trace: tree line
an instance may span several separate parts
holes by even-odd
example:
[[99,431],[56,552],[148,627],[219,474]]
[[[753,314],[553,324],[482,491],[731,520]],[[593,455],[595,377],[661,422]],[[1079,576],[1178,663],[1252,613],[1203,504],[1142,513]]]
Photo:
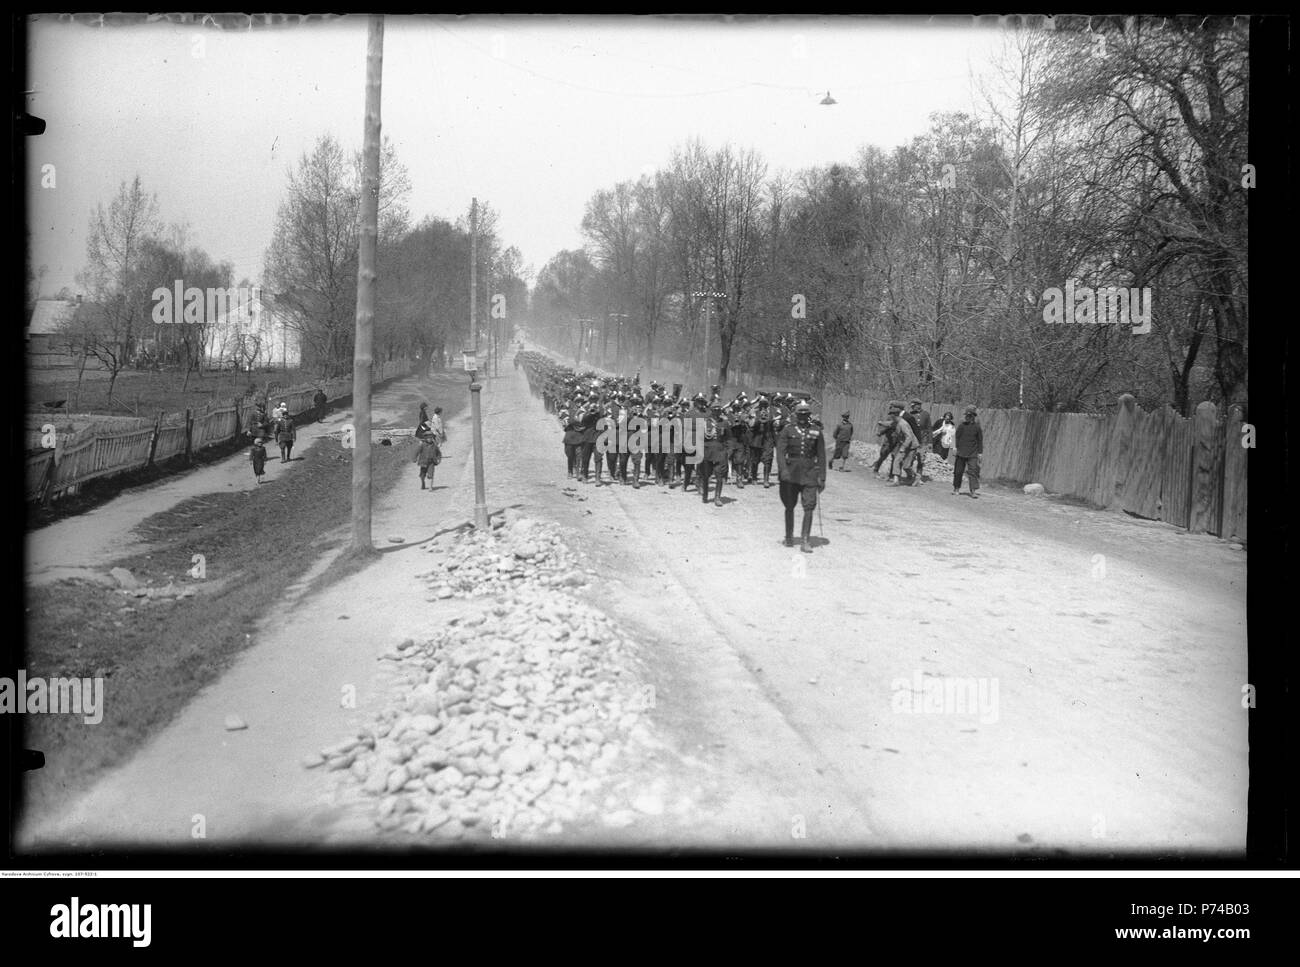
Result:
[[[200,377],[210,357],[250,369],[259,357],[254,336],[246,346],[216,323],[235,302],[207,300],[187,314],[178,305],[167,324],[157,322],[155,293],[182,283],[183,289],[238,291],[241,300],[256,289],[246,277],[233,287],[233,266],[190,243],[188,227],[176,224],[163,228],[156,194],[146,191],[138,176],[122,183],[109,205],[98,204],[90,216],[85,266],[76,279],[86,296],[55,339],[56,346],[80,362],[79,377],[88,360],[97,360],[110,376],[109,395],[120,373],[130,366],[175,369]],[[285,194],[278,210],[258,290],[284,327],[299,338],[302,366],[327,378],[351,372],[355,326],[361,178],[360,152],[348,153],[332,135],[322,135],[288,173]],[[379,210],[379,300],[373,327],[376,360],[418,356],[427,368],[470,343],[470,231],[468,213],[452,221],[430,216],[412,226],[407,203],[411,179],[387,138],[382,147]],[[479,204],[478,277],[482,284],[477,303],[480,331],[507,343],[515,317],[527,306],[526,270],[518,249],[504,244],[498,231],[499,213],[489,204]],[[29,315],[44,274],[27,269]],[[65,289],[57,297],[72,298]]]
[[[1064,411],[1098,411],[1128,391],[1149,409],[1168,403],[1185,415],[1200,400],[1245,400],[1248,344],[1247,195],[1253,175],[1246,158],[1249,75],[1247,25],[1201,18],[1059,18],[1007,30],[975,112],[934,114],[928,131],[892,151],[865,145],[854,158],[793,173],[774,172],[754,150],[688,141],[655,173],[594,192],[582,216],[583,249],[559,252],[540,270],[532,294],[532,318],[539,337],[554,346],[623,370],[702,359],[705,312],[710,312],[713,371],[699,383],[724,382],[735,369],[811,385]],[[1149,291],[1153,308],[1149,333],[1123,325],[1048,325],[1043,305],[1068,283],[1078,293],[1109,287]]]

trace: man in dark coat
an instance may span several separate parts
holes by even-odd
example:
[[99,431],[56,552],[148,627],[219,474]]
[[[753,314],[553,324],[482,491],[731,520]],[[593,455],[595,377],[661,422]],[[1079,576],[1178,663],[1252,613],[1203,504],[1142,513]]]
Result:
[[817,505],[818,494],[824,489],[827,466],[825,441],[822,432],[812,425],[810,404],[801,401],[795,408],[795,422],[786,425],[778,435],[775,448],[778,465],[779,489],[785,512],[785,546],[793,546],[793,525],[795,504],[800,501],[803,507],[802,538],[801,551],[811,553],[811,537],[812,515]]
[[922,408],[922,402],[919,398],[915,398],[910,401],[910,423],[918,440],[919,446],[915,458],[917,476],[920,481],[930,479],[924,476],[924,459],[927,445],[932,437],[933,426],[931,414]]
[[969,480],[970,496],[978,500],[980,469],[980,459],[983,448],[982,429],[976,419],[977,412],[975,406],[966,406],[963,423],[957,426],[955,437],[955,457],[953,487],[953,495],[959,494],[964,473]]

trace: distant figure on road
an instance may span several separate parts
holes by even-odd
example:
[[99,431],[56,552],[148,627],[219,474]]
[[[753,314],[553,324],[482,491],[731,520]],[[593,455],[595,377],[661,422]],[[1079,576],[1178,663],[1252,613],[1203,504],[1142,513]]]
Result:
[[802,536],[801,551],[811,553],[812,514],[817,505],[818,495],[824,488],[827,465],[824,436],[821,431],[812,426],[810,405],[805,401],[795,405],[795,422],[784,427],[778,436],[775,449],[778,463],[779,491],[784,508],[785,534],[785,546],[794,546],[793,531],[795,502],[801,502],[803,507]]
[[256,436],[250,451],[250,458],[257,483],[262,484],[264,475],[267,455],[262,436]]
[[840,424],[835,427],[833,438],[835,442],[835,449],[830,461],[831,467],[836,459],[842,459],[841,471],[846,473],[850,444],[854,431],[849,412],[843,412]]
[[282,415],[276,420],[274,427],[276,441],[280,449],[282,463],[291,461],[291,451],[296,438],[296,433],[293,420],[287,413],[287,411],[283,411]]
[[[415,460],[419,467],[420,489],[431,489],[434,470],[441,460],[441,453],[436,438],[431,435],[423,438],[416,453]],[[429,487],[426,488],[426,475],[429,481]]]
[[970,496],[977,499],[978,495],[980,472],[980,458],[983,448],[982,429],[976,419],[977,411],[973,405],[965,408],[964,422],[956,428],[955,435],[956,457],[954,464],[953,495],[959,494],[964,473],[969,478]]
[[313,398],[313,405],[315,417],[315,422],[322,422],[327,401],[327,396],[319,386]]

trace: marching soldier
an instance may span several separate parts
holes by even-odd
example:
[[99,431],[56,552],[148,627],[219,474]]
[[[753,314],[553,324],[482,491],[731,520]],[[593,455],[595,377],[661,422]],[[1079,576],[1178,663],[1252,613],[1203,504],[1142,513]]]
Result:
[[[616,482],[618,475],[618,458],[617,435],[612,442],[608,443],[604,457],[611,485]],[[624,410],[616,400],[605,409],[604,414],[611,422],[606,425],[615,428]]]
[[[592,459],[598,434],[597,423],[600,417],[598,412],[593,404],[587,404],[580,395],[578,399],[581,407],[579,421],[581,431],[580,460],[581,464],[580,477],[583,483],[588,482]],[[597,485],[600,480],[600,461],[596,460]]]
[[774,452],[775,432],[770,405],[766,397],[760,396],[755,414],[753,418],[750,433],[750,477],[757,484],[759,464],[763,466],[763,486],[770,489],[770,470]]
[[721,495],[723,486],[727,473],[727,449],[726,438],[728,426],[721,401],[715,399],[711,404],[708,417],[697,422],[704,424],[703,434],[697,434],[696,440],[703,440],[703,457],[699,465],[698,487],[703,503],[709,503],[710,476],[716,479],[715,506],[722,507]]
[[576,478],[578,472],[580,447],[582,443],[582,430],[581,425],[577,417],[572,415],[567,411],[561,411],[559,417],[560,423],[564,429],[563,442],[566,459],[568,479]]
[[736,485],[742,489],[747,481],[749,461],[750,428],[746,413],[747,401],[742,392],[732,403],[730,416],[731,422],[729,438],[729,460]]
[[793,529],[794,508],[798,501],[803,505],[802,537],[801,551],[811,553],[812,514],[817,505],[818,494],[824,489],[827,464],[824,438],[821,431],[812,426],[810,404],[801,401],[795,407],[795,422],[784,427],[778,436],[775,447],[778,465],[779,489],[784,508],[785,532],[785,546],[794,547]]

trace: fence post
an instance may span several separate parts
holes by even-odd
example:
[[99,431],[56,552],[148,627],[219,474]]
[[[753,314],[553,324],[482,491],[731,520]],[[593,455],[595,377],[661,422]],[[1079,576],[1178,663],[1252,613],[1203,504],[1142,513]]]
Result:
[[1218,523],[1214,518],[1215,491],[1219,482],[1215,478],[1219,463],[1214,443],[1216,434],[1217,412],[1214,402],[1206,401],[1198,405],[1195,412],[1191,494],[1191,509],[1188,529],[1190,533],[1205,533],[1211,531]]
[[53,493],[53,480],[57,455],[57,447],[47,462],[39,492],[39,499],[41,507],[48,507],[52,499]]
[[163,415],[163,411],[159,411],[155,424],[151,440],[148,458],[146,463],[146,467],[152,467],[154,463],[156,448],[160,431],[161,421]]
[[192,462],[192,412],[190,408],[185,409],[185,429],[186,433],[185,452],[187,464]]
[[1107,482],[1106,510],[1123,511],[1124,495],[1130,464],[1135,420],[1135,398],[1128,393],[1120,395],[1105,459],[1111,462],[1104,478]]
[[240,437],[243,426],[242,413],[239,404],[239,396],[232,397],[232,405],[235,413],[234,430],[231,438],[232,442]]
[[1244,408],[1239,404],[1234,404],[1228,410],[1224,445],[1223,475],[1222,524],[1220,536],[1225,539],[1246,540],[1247,528],[1247,493],[1248,449],[1242,446],[1242,429],[1244,421]]

